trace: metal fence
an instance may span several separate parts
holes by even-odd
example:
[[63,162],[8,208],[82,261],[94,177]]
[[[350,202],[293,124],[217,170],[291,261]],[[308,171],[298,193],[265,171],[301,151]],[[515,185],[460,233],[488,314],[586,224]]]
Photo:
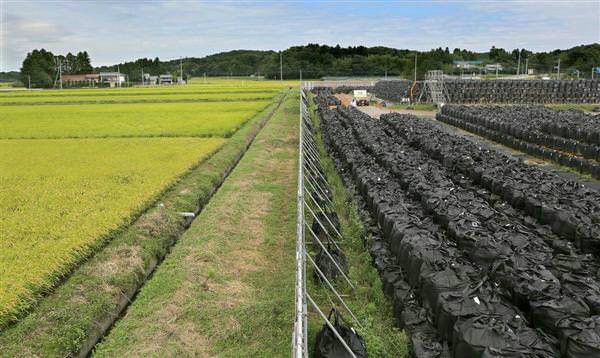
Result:
[[[357,326],[361,327],[360,323],[333,285],[325,276],[307,250],[306,237],[311,238],[335,265],[346,283],[354,290],[355,286],[333,258],[327,246],[331,245],[341,252],[341,233],[335,228],[330,217],[334,206],[330,195],[331,191],[324,176],[320,161],[319,151],[315,141],[315,134],[313,130],[313,123],[310,116],[308,90],[312,87],[310,83],[303,83],[301,87],[299,126],[299,151],[297,209],[296,277],[295,294],[295,320],[292,344],[292,356],[296,358],[308,357],[308,344],[307,335],[308,313],[309,307],[313,308],[353,358],[355,355],[327,316],[311,296],[307,289],[307,266],[316,271],[324,284],[324,289],[331,291],[337,299],[338,304],[350,315]],[[320,240],[311,227],[309,223],[316,224],[325,234],[326,240]]]

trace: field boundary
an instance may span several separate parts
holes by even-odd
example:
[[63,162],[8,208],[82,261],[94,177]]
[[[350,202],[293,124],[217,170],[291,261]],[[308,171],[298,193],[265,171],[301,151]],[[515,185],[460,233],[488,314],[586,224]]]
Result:
[[96,343],[106,332],[167,254],[170,248],[191,223],[191,216],[182,216],[181,212],[192,212],[197,215],[243,156],[257,135],[287,97],[287,93],[282,93],[274,98],[271,104],[245,122],[221,148],[184,174],[175,182],[166,188],[128,223],[108,236],[115,238],[103,242],[62,280],[49,295],[40,300],[37,305],[23,313],[23,319],[12,324],[0,334],[0,353],[14,356],[25,355],[87,356]]
[[44,105],[68,105],[101,104],[133,104],[156,103],[193,103],[200,102],[204,103],[219,102],[250,102],[271,100],[277,95],[270,97],[262,97],[234,99],[192,99],[194,98],[186,99],[161,99],[157,100],[153,99],[143,100],[121,101],[108,101],[104,100],[96,101],[60,101],[20,102],[0,102],[0,107],[5,106],[9,107],[14,106]]

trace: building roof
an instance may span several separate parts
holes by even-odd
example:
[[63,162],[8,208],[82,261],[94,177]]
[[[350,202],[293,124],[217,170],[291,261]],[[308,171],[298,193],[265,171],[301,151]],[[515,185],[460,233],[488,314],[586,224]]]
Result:
[[473,65],[482,64],[482,61],[478,60],[472,61],[463,61],[455,60],[454,59],[453,64],[458,65]]
[[160,75],[161,80],[163,78],[168,78],[172,79],[172,75],[168,74],[164,74]]
[[78,81],[91,80],[98,79],[100,75],[96,74],[64,74],[63,76],[62,74],[62,79],[66,81]]
[[100,76],[117,76],[122,75],[120,76],[125,75],[119,72],[100,72]]

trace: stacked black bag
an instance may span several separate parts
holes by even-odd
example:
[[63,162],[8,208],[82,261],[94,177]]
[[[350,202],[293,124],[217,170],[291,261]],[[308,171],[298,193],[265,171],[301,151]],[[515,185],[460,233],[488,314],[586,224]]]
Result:
[[[325,323],[322,329],[317,335],[314,356],[316,358],[341,358],[352,357],[347,350],[336,336],[333,330]],[[333,326],[357,358],[367,358],[367,352],[364,340],[343,318],[339,312],[333,307],[328,318],[331,323],[332,321]]]

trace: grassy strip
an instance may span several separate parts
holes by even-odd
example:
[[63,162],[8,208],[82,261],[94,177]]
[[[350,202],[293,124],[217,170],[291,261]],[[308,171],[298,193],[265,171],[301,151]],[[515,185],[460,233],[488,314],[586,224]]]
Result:
[[272,92],[275,96],[281,89],[263,89],[259,88],[255,89],[249,88],[232,88],[232,90],[218,88],[214,89],[199,90],[195,89],[174,89],[170,91],[157,91],[150,88],[140,90],[136,88],[119,90],[115,89],[109,91],[96,89],[89,89],[83,88],[75,90],[59,90],[54,91],[50,90],[35,92],[14,92],[0,93],[0,99],[9,98],[34,98],[39,97],[43,98],[70,97],[89,97],[106,96],[110,97],[121,96],[148,96],[181,95],[207,95],[230,94],[243,94],[256,93],[263,94],[267,92]]
[[289,355],[294,318],[295,249],[295,200],[298,134],[298,94],[288,98],[258,136],[244,157],[191,227],[179,241],[148,283],[144,286],[124,317],[97,348],[94,355],[101,357],[132,356],[175,356],[280,357]]
[[279,105],[275,102],[251,120],[227,141],[225,145],[209,159],[203,162],[164,194],[160,203],[143,214],[130,226],[117,235],[100,251],[77,269],[53,292],[42,300],[27,317],[0,333],[0,356],[62,356],[85,355],[109,327],[176,240],[190,223],[178,213],[183,212],[199,212],[245,152],[251,142]]
[[24,102],[0,102],[0,106],[22,106],[37,105],[35,106],[44,105],[66,105],[89,104],[128,104],[151,103],[190,103],[201,102],[205,103],[216,102],[250,102],[270,100],[274,95],[268,95],[266,96],[260,96],[244,98],[235,98],[195,99],[191,98],[175,99],[147,98],[149,99],[116,100],[86,100],[64,101],[46,101]]
[[436,105],[431,103],[418,103],[414,104],[398,104],[386,107],[386,109],[408,110],[425,111],[437,111],[438,109]]
[[569,103],[566,103],[562,104],[548,104],[544,106],[554,109],[577,109],[585,111],[592,111],[597,108],[600,108],[600,103],[591,104],[583,104]]
[[[312,105],[311,110],[316,132],[317,145],[320,151],[321,163],[326,175],[332,191],[334,204],[340,220],[343,239],[341,246],[347,257],[350,269],[349,277],[356,286],[354,293],[339,280],[336,288],[346,294],[345,301],[363,325],[365,329],[357,329],[365,339],[368,351],[369,357],[408,357],[408,337],[395,326],[392,303],[384,294],[382,284],[378,273],[371,263],[371,257],[364,245],[366,231],[358,213],[356,204],[344,185],[331,158],[324,147],[320,126],[320,118],[315,112],[316,107]],[[308,290],[323,310],[330,307],[329,296],[335,303],[337,299],[322,286],[317,284],[311,279],[308,283]],[[310,345],[314,346],[316,335],[321,328],[322,324],[316,313],[312,313],[312,318],[309,322],[309,335]],[[351,318],[341,306],[340,310],[351,323]]]

